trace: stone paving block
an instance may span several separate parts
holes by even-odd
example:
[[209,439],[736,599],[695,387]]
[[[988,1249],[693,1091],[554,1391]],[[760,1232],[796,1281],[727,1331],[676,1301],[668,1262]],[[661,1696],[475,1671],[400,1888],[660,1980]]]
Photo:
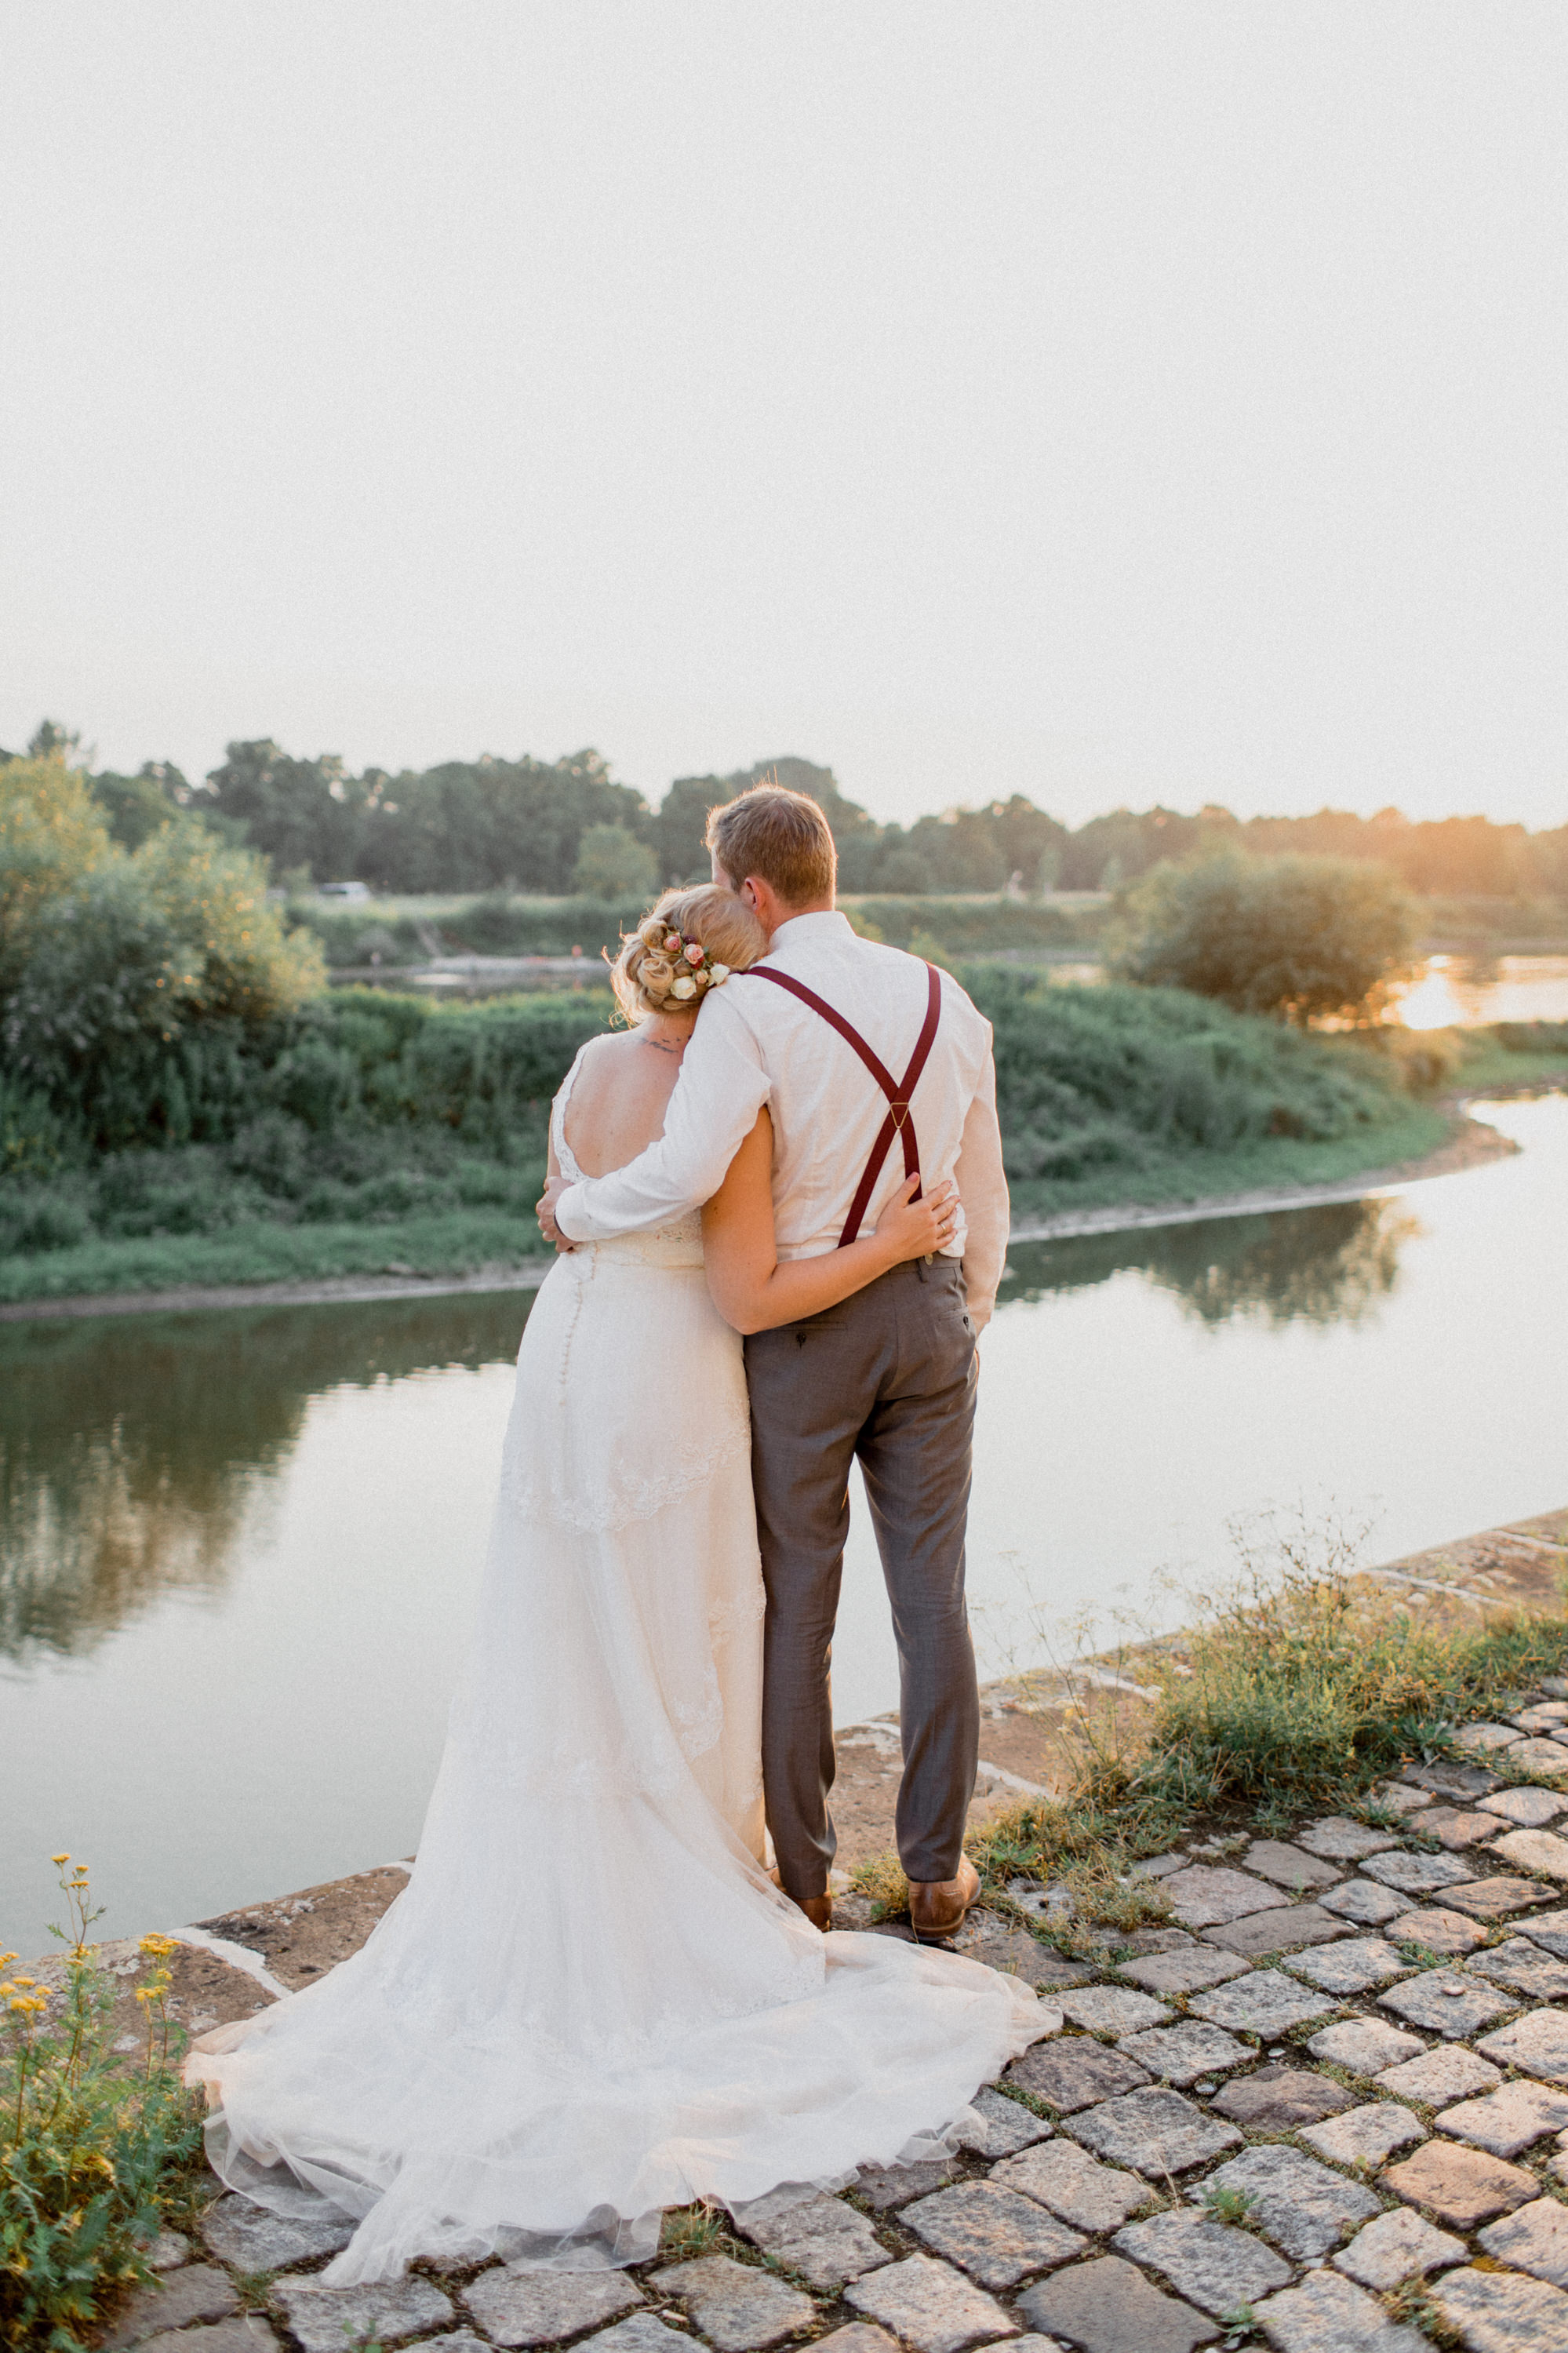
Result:
[[1524,1769],[1548,1776],[1568,1773],[1568,1752],[1556,1742],[1549,1739],[1526,1737],[1508,1750],[1499,1762],[1506,1772],[1512,1773]]
[[1183,1996],[1225,1982],[1247,1969],[1246,1958],[1205,1945],[1194,1944],[1190,1949],[1173,1951],[1133,1959],[1119,1965],[1119,1973],[1154,1995]]
[[1019,2103],[987,2086],[977,2093],[972,2104],[980,2121],[978,2129],[964,2133],[961,2143],[982,2156],[1001,2159],[1051,2137],[1055,2127]]
[[1241,1859],[1242,1868],[1273,1883],[1293,1895],[1301,1895],[1334,1885],[1342,1876],[1342,1873],[1297,1845],[1274,1840],[1255,1840]]
[[1562,1731],[1567,1709],[1562,1702],[1556,1700],[1541,1703],[1533,1703],[1510,1713],[1509,1721],[1521,1731],[1531,1734],[1547,1734]]
[[[853,2186],[879,2212],[888,2211],[948,2184],[958,2169],[952,2160],[934,2160],[901,2167],[863,2166]],[[1054,2129],[1039,2120],[1047,2132]]]
[[1398,1781],[1378,1786],[1371,1794],[1371,1802],[1395,1813],[1415,1813],[1430,1803],[1429,1793],[1409,1787]]
[[1412,1908],[1410,1899],[1397,1892],[1359,1876],[1329,1891],[1319,1899],[1319,1907],[1356,1926],[1378,1929]]
[[1321,2269],[1310,2273],[1299,2285],[1273,2296],[1258,2308],[1257,2318],[1270,2346],[1279,2353],[1430,2353],[1430,2340],[1416,2328],[1392,2320],[1373,2296],[1334,2272]]
[[1293,1959],[1289,1965],[1292,1973],[1306,1979],[1324,1992],[1350,1996],[1408,1972],[1408,1967],[1394,1946],[1379,1936],[1350,1939]]
[[1568,1960],[1568,1910],[1561,1909],[1536,1914],[1517,1923],[1518,1932],[1560,1959]]
[[1354,2105],[1352,2094],[1329,2076],[1284,2065],[1270,2065],[1228,2084],[1210,2104],[1213,2112],[1223,2115],[1249,2133],[1289,2133]]
[[1305,2046],[1311,2056],[1368,2077],[1403,2060],[1413,2058],[1424,2049],[1419,2037],[1372,2018],[1355,2017],[1331,2026],[1312,2037]]
[[[677,2353],[677,2348],[689,2348],[691,2339],[682,2332],[670,2327],[649,2312],[637,2313],[586,2338],[578,2341],[573,2353]],[[429,2340],[434,2347],[457,2340],[438,2339]],[[483,2340],[468,2340],[476,2345]]]
[[1541,1883],[1500,1873],[1489,1878],[1469,1881],[1443,1891],[1443,1906],[1493,1924],[1541,1902],[1547,1891]]
[[[487,2340],[472,2329],[460,2328],[421,2340],[421,2353],[486,2353]],[[676,2332],[665,2331],[668,2336],[674,2337]]]
[[1462,2044],[1442,2044],[1415,2058],[1377,2072],[1373,2081],[1398,2098],[1414,2101],[1433,2108],[1442,2108],[1474,2093],[1490,2089],[1502,2080],[1500,2069]]
[[209,2326],[194,2327],[175,2332],[163,2332],[145,2340],[141,2353],[279,2353],[279,2339],[268,2324],[256,2314],[235,2316]]
[[1220,2073],[1253,2059],[1253,2051],[1217,2027],[1190,2018],[1173,2027],[1152,2030],[1125,2038],[1121,2046],[1147,2068],[1155,2081],[1187,2087],[1205,2075]]
[[1034,2047],[1011,2063],[1006,2072],[1006,2080],[1035,2094],[1063,2114],[1069,2114],[1148,2082],[1147,2072],[1125,2055],[1080,2034]]
[[180,2232],[161,2228],[149,2246],[144,2249],[144,2257],[150,2268],[156,2274],[163,2274],[181,2266],[190,2260],[191,2247],[189,2240]]
[[1383,2175],[1384,2185],[1405,2202],[1424,2208],[1455,2228],[1467,2231],[1501,2212],[1512,2211],[1534,2195],[1539,2186],[1531,2175],[1519,2168],[1458,2143],[1434,2139]]
[[1004,1921],[992,1912],[973,1911],[953,1941],[956,1950],[992,1968],[1016,1975],[1042,1990],[1049,1992],[1089,1982],[1091,1972],[1082,1965],[1069,1963],[1026,1930]]
[[1497,1818],[1480,1810],[1435,1807],[1420,1816],[1419,1828],[1423,1835],[1436,1837],[1446,1849],[1455,1852],[1499,1837],[1499,1823]]
[[896,2341],[884,2330],[870,2322],[854,2322],[844,2325],[816,2342],[816,2353],[897,2353]]
[[1479,2233],[1481,2246],[1495,2261],[1525,2272],[1559,2288],[1568,2288],[1568,2207],[1555,2198],[1541,2197]]
[[1125,2036],[1147,2028],[1168,2024],[1173,2015],[1170,2008],[1146,1993],[1118,1986],[1098,1986],[1062,1995],[1061,2007],[1065,2017],[1089,2033]]
[[237,2312],[240,2299],[226,2274],[211,2264],[191,2264],[161,2280],[135,2290],[118,2316],[110,2331],[100,2340],[104,2353],[119,2353],[119,2348],[138,2346],[159,2333],[181,2329],[194,2323],[220,2321]]
[[1391,1988],[1377,1997],[1380,2004],[1415,2025],[1453,2039],[1471,2035],[1492,2020],[1518,2007],[1517,1998],[1502,1994],[1453,1965],[1425,1972]]
[[1269,2038],[1330,2011],[1336,2006],[1331,1998],[1308,1991],[1279,1970],[1258,1970],[1235,1982],[1194,1998],[1188,2006],[1193,2013],[1226,2029]]
[[1561,1883],[1568,1880],[1568,1841],[1555,1831],[1542,1828],[1518,1828],[1500,1834],[1492,1852],[1522,1872],[1538,1874]]
[[342,2250],[354,2232],[356,2223],[344,2218],[308,2221],[289,2220],[274,2214],[237,2193],[222,2196],[202,2217],[201,2234],[209,2252],[221,2262],[246,2272],[270,2272]]
[[1118,2256],[1103,2256],[1072,2266],[1025,2293],[1018,2305],[1032,2327],[1089,2353],[1192,2353],[1221,2334],[1218,2326],[1184,2302],[1161,2294],[1135,2266]]
[[1478,2047],[1483,2054],[1504,2067],[1510,2066],[1553,2084],[1568,2086],[1568,2016],[1553,2010],[1542,2009],[1531,2011],[1510,2025],[1482,2038]]
[[1174,2090],[1151,2086],[1106,2102],[1074,2117],[1067,2128],[1079,2141],[1104,2158],[1156,2179],[1183,2172],[1237,2145],[1242,2137],[1227,2124],[1218,2122]]
[[1498,2092],[1489,2092],[1485,2099],[1462,2099],[1456,2108],[1444,2108],[1436,2127],[1458,2141],[1470,2141],[1499,2158],[1516,2158],[1520,2151],[1568,2125],[1568,2092],[1558,2092],[1548,2083],[1505,2083]]
[[1458,1857],[1446,1854],[1436,1855],[1397,1851],[1373,1855],[1362,1865],[1363,1874],[1398,1892],[1418,1895],[1465,1882],[1473,1876],[1473,1866]]
[[1331,1816],[1319,1820],[1299,1835],[1296,1843],[1312,1855],[1330,1862],[1356,1862],[1396,1846],[1395,1835],[1368,1827],[1344,1817]]
[[1240,2230],[1209,2221],[1191,2211],[1166,2211],[1120,2231],[1112,2242],[1119,2252],[1158,2271],[1178,2295],[1216,2318],[1289,2284],[1290,2268],[1258,2239]]
[[1410,2279],[1466,2261],[1468,2252],[1464,2241],[1430,2224],[1410,2208],[1399,2208],[1378,2215],[1332,2258],[1335,2266],[1369,2289],[1384,2293]]
[[499,2266],[482,2271],[464,2294],[471,2314],[493,2343],[507,2348],[523,2348],[552,2343],[591,2328],[601,2328],[644,2304],[643,2293],[624,2271],[545,2272]]
[[992,2179],[966,2181],[904,2209],[900,2220],[936,2252],[952,2261],[988,2289],[1005,2289],[1029,2274],[1058,2265],[1084,2250],[1087,2240],[1047,2213],[1038,2203]]
[[933,2257],[916,2254],[878,2271],[846,2289],[846,2300],[921,2353],[961,2353],[961,2348],[979,2341],[1019,2335],[1019,2326],[994,2299],[959,2272]]
[[285,2274],[273,2280],[270,2293],[282,2308],[288,2327],[305,2353],[343,2353],[344,2345],[358,2345],[372,2337],[384,2345],[398,2343],[451,2323],[456,2317],[451,2301],[426,2278],[412,2273],[398,2280],[339,2288],[324,2286],[319,2277]]
[[1509,1822],[1521,1828],[1541,1828],[1558,1818],[1568,1807],[1568,1795],[1534,1786],[1522,1785],[1500,1790],[1479,1801],[1480,1810],[1493,1813]]
[[994,2168],[990,2179],[1031,2198],[1076,2228],[1099,2234],[1114,2231],[1151,2198],[1149,2185],[1134,2174],[1101,2164],[1071,2141],[1058,2138],[1047,2147],[1032,2149]]
[[1410,2111],[1394,2100],[1366,2104],[1301,2132],[1300,2137],[1327,2160],[1347,2168],[1381,2166],[1396,2151],[1426,2139],[1426,2129]]
[[1471,1971],[1533,2002],[1559,2000],[1568,1996],[1568,1965],[1552,1957],[1531,1940],[1517,1935],[1497,1947],[1477,1952],[1470,1962]]
[[1265,1912],[1203,1931],[1205,1941],[1249,1960],[1329,1942],[1350,1933],[1345,1920],[1315,1904],[1303,1904],[1280,1910]]
[[1476,1801],[1502,1787],[1502,1776],[1479,1765],[1444,1764],[1406,1768],[1400,1778],[1405,1784],[1436,1796]]
[[743,2236],[806,2279],[810,2286],[827,2293],[893,2258],[878,2241],[868,2219],[837,2197],[825,2194],[791,2202],[775,2193],[737,2210],[733,2220]]
[[[811,2325],[816,2314],[810,2298],[767,2272],[723,2256],[706,2256],[663,2269],[653,2274],[651,2284],[658,2292],[675,2296],[685,2304],[697,2327],[723,2353],[752,2353]],[[857,2283],[846,2292],[850,2302],[857,2302],[863,2283]],[[882,2274],[874,2272],[868,2275],[872,2283]]]
[[1432,2298],[1468,2353],[1561,2353],[1568,2344],[1568,2295],[1519,2273],[1485,2272],[1468,2267],[1447,2274],[1433,2284]]
[[1520,1746],[1521,1743],[1519,1728],[1509,1725],[1491,1722],[1477,1722],[1463,1727],[1455,1736],[1455,1746],[1465,1751],[1482,1755]]
[[1237,1870],[1194,1864],[1163,1879],[1162,1891],[1170,1898],[1175,1918],[1189,1928],[1196,1929],[1229,1922],[1267,1908],[1283,1907],[1289,1900],[1280,1890]]
[[1252,2200],[1251,2220],[1284,2253],[1301,2262],[1319,2260],[1337,2245],[1349,2230],[1379,2211],[1379,2200],[1370,2190],[1345,2179],[1294,2147],[1277,2144],[1250,2147],[1220,2167],[1187,2194],[1193,2202],[1201,2202],[1213,2189],[1231,2189]]
[[1414,1944],[1447,1957],[1464,1957],[1485,1944],[1487,1930],[1461,1914],[1438,1906],[1423,1906],[1407,1911],[1387,1933],[1391,1941]]

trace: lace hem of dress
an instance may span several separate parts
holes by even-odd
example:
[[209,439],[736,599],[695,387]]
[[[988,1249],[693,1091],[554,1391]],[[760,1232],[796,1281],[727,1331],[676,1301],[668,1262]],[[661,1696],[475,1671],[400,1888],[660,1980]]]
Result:
[[743,1453],[750,1452],[750,1415],[743,1409],[730,1414],[703,1433],[702,1447],[682,1453],[659,1474],[652,1478],[624,1480],[595,1495],[570,1493],[556,1479],[545,1483],[514,1460],[504,1464],[501,1483],[505,1498],[521,1520],[534,1525],[565,1528],[580,1534],[605,1534],[656,1516]]

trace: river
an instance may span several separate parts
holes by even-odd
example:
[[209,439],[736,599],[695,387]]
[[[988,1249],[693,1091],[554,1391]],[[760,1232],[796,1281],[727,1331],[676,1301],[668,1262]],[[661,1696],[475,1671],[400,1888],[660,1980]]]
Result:
[[[480,1560],[526,1294],[11,1325],[0,1330],[0,1943],[42,1951],[57,1851],[89,1861],[110,1936],[185,1922],[411,1852],[437,1757]],[[1231,1523],[1270,1511],[1368,1522],[1371,1561],[1562,1505],[1568,1492],[1568,1095],[1480,1107],[1521,1153],[1367,1201],[1016,1247],[995,1322],[985,1338],[970,1576],[983,1671],[994,1675],[1071,1645],[1073,1620],[1117,1607],[1172,1610],[1162,1577],[1213,1578],[1233,1558]],[[896,1704],[896,1675],[878,1572],[861,1514],[851,1546],[836,1665],[836,1712],[847,1723]]]

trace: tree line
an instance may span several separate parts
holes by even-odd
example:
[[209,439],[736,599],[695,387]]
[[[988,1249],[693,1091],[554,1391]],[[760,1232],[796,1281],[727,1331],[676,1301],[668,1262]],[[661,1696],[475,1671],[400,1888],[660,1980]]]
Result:
[[[886,895],[1119,890],[1159,864],[1215,850],[1345,858],[1380,864],[1419,896],[1531,898],[1568,894],[1568,824],[1541,832],[1480,817],[1413,822],[1391,807],[1368,818],[1328,807],[1309,817],[1239,818],[1215,803],[1189,817],[1167,808],[1118,809],[1071,829],[1023,796],[886,826],[842,795],[831,768],[784,756],[734,773],[676,778],[658,808],[613,776],[605,757],[589,748],[552,761],[488,756],[395,774],[372,766],[354,776],[335,754],[300,758],[261,738],[228,744],[224,763],[195,782],[169,762],[146,762],[135,775],[83,772],[112,839],[134,851],[178,811],[199,813],[232,846],[263,853],[277,881],[297,888],[357,878],[383,893],[517,892],[623,899],[706,872],[703,833],[708,809],[768,776],[818,800],[835,830],[844,892]],[[78,741],[55,722],[44,722],[26,752],[79,763]]]

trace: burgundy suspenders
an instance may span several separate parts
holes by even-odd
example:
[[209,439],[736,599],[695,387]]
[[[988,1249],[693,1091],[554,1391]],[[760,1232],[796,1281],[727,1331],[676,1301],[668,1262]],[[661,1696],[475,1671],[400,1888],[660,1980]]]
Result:
[[[938,968],[928,965],[928,998],[924,1019],[916,1047],[901,1082],[896,1082],[869,1045],[841,1014],[805,984],[764,965],[757,965],[734,977],[761,977],[774,983],[805,1003],[834,1028],[855,1050],[889,1100],[889,1107],[853,1198],[837,1246],[842,1249],[858,1239],[863,1215],[896,1133],[902,1138],[906,1177],[921,1176],[918,1146],[910,1102],[927,1060],[940,1021],[942,985]],[[921,1198],[918,1185],[914,1198]]]

